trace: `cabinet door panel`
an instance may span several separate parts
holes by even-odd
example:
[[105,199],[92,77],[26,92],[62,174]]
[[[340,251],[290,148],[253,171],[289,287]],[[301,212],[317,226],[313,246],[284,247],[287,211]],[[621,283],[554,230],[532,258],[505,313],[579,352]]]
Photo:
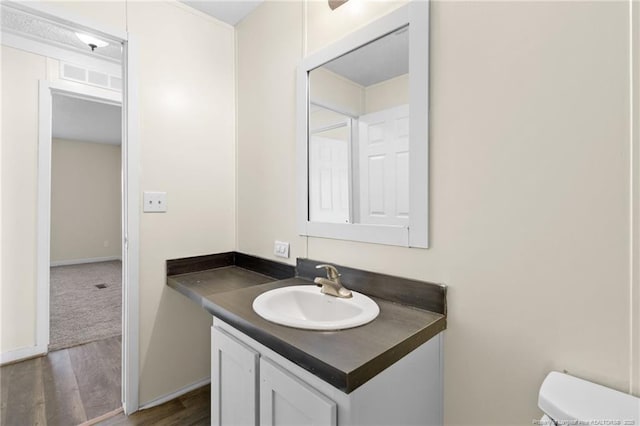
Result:
[[260,426],[336,426],[336,404],[325,396],[264,358],[260,358]]
[[212,425],[221,426],[257,426],[258,422],[257,407],[258,392],[257,394],[258,364],[259,354],[221,330],[212,326],[211,381],[211,413]]

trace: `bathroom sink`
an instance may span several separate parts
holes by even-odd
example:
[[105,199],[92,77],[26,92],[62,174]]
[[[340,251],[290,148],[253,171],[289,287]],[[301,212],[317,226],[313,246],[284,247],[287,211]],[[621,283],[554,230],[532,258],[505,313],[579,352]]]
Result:
[[314,330],[338,330],[356,327],[370,322],[379,315],[379,307],[372,299],[360,293],[352,292],[352,298],[341,298],[321,293],[320,288],[312,285],[300,285],[279,288],[263,293],[254,299],[253,308],[256,313],[268,321],[291,327]]

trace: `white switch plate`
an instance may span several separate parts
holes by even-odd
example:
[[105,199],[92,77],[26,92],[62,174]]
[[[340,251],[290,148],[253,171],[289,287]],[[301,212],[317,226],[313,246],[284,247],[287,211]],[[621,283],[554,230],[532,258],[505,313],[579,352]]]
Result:
[[278,241],[276,240],[274,244],[274,255],[278,257],[289,258],[289,243],[287,242]]
[[167,193],[163,192],[145,191],[143,197],[143,212],[158,212],[163,213],[167,211]]

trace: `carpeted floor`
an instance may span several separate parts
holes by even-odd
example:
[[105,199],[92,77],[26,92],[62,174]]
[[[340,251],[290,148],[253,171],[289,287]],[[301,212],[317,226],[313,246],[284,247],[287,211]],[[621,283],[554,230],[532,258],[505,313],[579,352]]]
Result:
[[[122,265],[120,261],[103,262],[77,265],[51,267],[50,272],[50,341],[49,350],[56,350],[111,337],[121,335],[122,329],[121,321],[122,291],[121,277]],[[95,287],[102,284],[107,286],[104,288]]]

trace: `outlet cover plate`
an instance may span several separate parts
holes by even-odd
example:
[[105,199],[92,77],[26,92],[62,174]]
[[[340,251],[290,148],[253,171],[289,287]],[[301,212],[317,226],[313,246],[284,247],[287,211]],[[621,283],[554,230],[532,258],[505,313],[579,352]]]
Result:
[[274,243],[274,254],[276,257],[289,258],[289,243],[276,240]]
[[163,213],[167,211],[167,192],[145,191],[143,195],[143,211],[148,212]]

